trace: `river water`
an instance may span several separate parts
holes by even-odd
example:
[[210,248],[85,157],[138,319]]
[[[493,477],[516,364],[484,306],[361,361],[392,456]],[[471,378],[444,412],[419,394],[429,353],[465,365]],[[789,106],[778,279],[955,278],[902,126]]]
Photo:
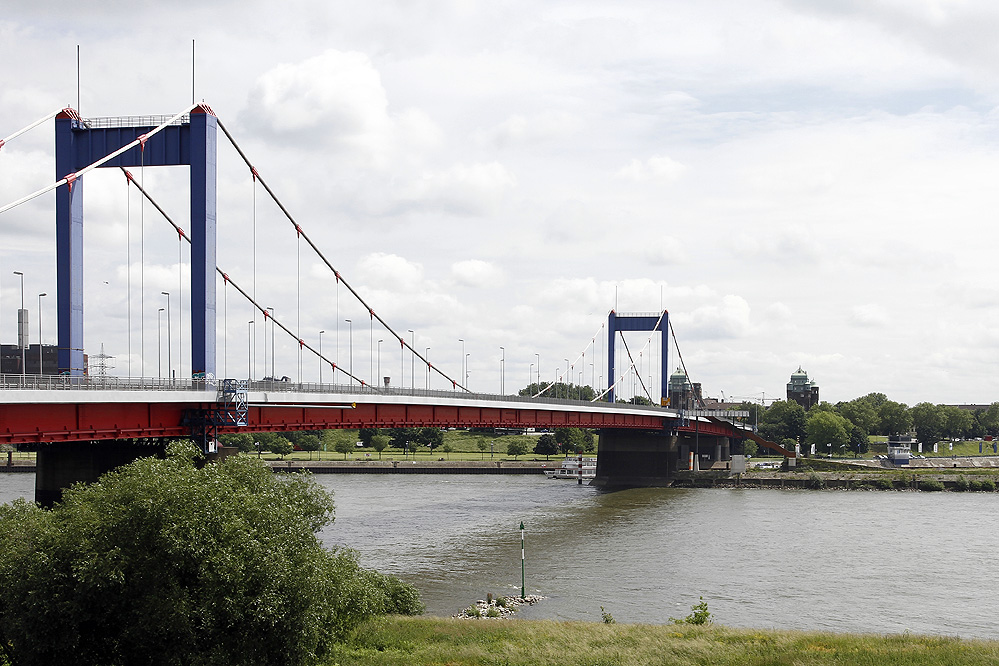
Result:
[[[726,489],[635,489],[612,492],[538,476],[442,475],[317,475],[315,480],[335,493],[337,519],[321,536],[325,544],[358,549],[363,565],[400,576],[420,589],[429,614],[449,615],[487,595],[519,595],[521,583],[520,522],[526,526],[526,592],[544,595],[548,599],[519,611],[519,617],[600,621],[601,605],[620,622],[664,623],[687,614],[702,596],[717,622],[731,626],[878,633],[905,632],[999,638],[992,558],[999,549],[994,515],[999,498],[996,494]],[[0,474],[0,502],[33,495],[33,475]]]

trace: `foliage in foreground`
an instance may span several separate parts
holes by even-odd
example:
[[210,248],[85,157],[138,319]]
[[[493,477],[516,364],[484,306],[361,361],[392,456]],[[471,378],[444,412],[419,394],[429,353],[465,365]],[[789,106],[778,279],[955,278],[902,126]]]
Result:
[[333,645],[363,620],[384,612],[410,613],[423,611],[415,590],[397,579],[360,568],[353,551],[328,551],[317,541],[316,532],[333,521],[333,498],[306,476],[275,475],[262,463],[242,456],[197,468],[194,449],[174,446],[166,460],[146,458],[107,474],[95,485],[75,485],[51,512],[20,500],[0,507],[0,660],[18,666],[62,664],[308,664],[328,655]]
[[999,641],[982,641],[914,635],[868,635],[740,629],[713,624],[699,625],[652,625],[512,620],[488,622],[434,618],[376,618],[361,625],[328,663],[343,666],[415,666],[447,664],[451,666],[616,666],[622,664],[685,666],[703,665],[740,666],[751,664],[774,666],[842,665],[887,666],[916,665],[975,666],[999,662]]

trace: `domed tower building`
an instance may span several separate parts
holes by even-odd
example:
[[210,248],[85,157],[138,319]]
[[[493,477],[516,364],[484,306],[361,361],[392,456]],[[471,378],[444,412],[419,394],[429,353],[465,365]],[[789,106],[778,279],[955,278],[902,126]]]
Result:
[[681,409],[688,410],[696,408],[701,400],[701,383],[691,383],[686,374],[679,366],[676,371],[670,376],[668,384],[669,398],[669,406],[673,409]]
[[806,373],[800,366],[797,370],[791,374],[789,383],[787,385],[787,400],[796,402],[801,405],[806,410],[819,402],[819,386],[814,380],[810,380]]

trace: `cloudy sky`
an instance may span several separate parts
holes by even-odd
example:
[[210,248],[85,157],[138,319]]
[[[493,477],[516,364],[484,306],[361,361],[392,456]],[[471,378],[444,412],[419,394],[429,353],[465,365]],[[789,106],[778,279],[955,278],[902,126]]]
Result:
[[[799,364],[821,385],[821,398],[835,402],[876,391],[907,402],[994,402],[999,341],[994,226],[999,194],[999,7],[985,0],[719,0],[711,2],[315,2],[19,2],[0,17],[0,138],[77,99],[76,46],[81,48],[80,108],[84,117],[177,113],[191,103],[191,40],[197,40],[195,96],[210,105],[307,233],[378,312],[448,373],[460,377],[463,339],[472,390],[498,391],[503,346],[508,392],[527,383],[532,367],[551,380],[567,358],[586,383],[608,383],[599,335],[607,313],[669,311],[686,368],[709,396],[778,396]],[[238,283],[253,287],[253,232],[256,228],[256,297],[314,346],[322,329],[325,352],[367,379],[378,372],[411,383],[410,365],[384,331],[369,331],[367,316],[305,247],[223,139],[219,143],[219,263]],[[113,354],[116,374],[157,375],[157,313],[164,290],[188,295],[189,254],[158,216],[128,191],[120,174],[109,170],[86,176],[86,351]],[[55,343],[54,197],[50,194],[0,216],[0,338],[13,343],[21,269],[35,337],[37,294],[43,292],[44,341]],[[52,122],[12,141],[0,151],[0,206],[54,181]],[[254,353],[247,341],[251,307],[219,291],[219,374],[245,376],[251,358],[260,377],[268,351],[258,329]],[[185,170],[148,168],[138,178],[183,226],[189,214]],[[277,339],[276,374],[299,377],[294,342]],[[179,368],[180,320],[191,322],[173,301],[173,364]],[[319,363],[306,355],[302,380],[318,380]],[[630,333],[628,343],[637,355],[646,337]]]

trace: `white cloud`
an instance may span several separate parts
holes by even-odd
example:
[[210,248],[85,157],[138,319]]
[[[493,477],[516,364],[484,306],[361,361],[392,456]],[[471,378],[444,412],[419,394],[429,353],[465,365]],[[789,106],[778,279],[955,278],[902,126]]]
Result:
[[464,286],[485,288],[495,286],[502,281],[502,273],[496,266],[489,262],[478,260],[466,260],[454,263],[451,268],[451,275],[457,283]]
[[643,161],[632,159],[630,163],[617,172],[617,177],[642,182],[652,181],[669,182],[679,179],[686,172],[687,167],[667,156],[653,156]]
[[851,311],[850,321],[855,324],[862,327],[883,327],[888,323],[889,318],[884,308],[878,304],[868,303],[853,307]]

